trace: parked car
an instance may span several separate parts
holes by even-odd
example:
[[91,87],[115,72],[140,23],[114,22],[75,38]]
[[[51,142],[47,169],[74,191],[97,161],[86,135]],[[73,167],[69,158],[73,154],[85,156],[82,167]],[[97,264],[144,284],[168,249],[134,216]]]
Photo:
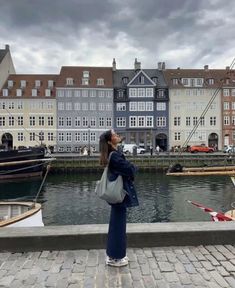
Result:
[[226,145],[225,147],[224,145],[224,149],[223,152],[226,153],[234,153],[235,151],[235,146],[230,145]]
[[203,145],[193,145],[195,146],[191,146],[189,149],[190,152],[192,153],[196,153],[201,152],[210,153],[214,152],[214,148]]
[[132,154],[134,153],[134,149],[137,149],[137,154],[143,154],[147,151],[146,150],[145,148],[137,147],[137,145],[135,144],[124,144],[123,149],[123,153],[128,154]]
[[147,151],[146,150],[145,148],[137,147],[137,154],[143,154]]

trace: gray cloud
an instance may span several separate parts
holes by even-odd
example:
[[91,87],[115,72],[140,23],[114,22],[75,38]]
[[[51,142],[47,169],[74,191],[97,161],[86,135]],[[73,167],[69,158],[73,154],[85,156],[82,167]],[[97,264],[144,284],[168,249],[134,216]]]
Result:
[[229,65],[235,55],[234,49],[235,45],[234,34],[234,15],[235,5],[234,1],[228,1],[225,6],[223,0],[148,0],[144,1],[128,0],[124,2],[117,0],[56,0],[52,1],[44,0],[2,0],[0,12],[0,45],[10,44],[13,59],[18,73],[58,73],[62,65],[78,65],[111,66],[112,58],[116,58],[118,68],[132,68],[136,56],[142,63],[142,68],[149,68],[156,67],[158,61],[165,61],[168,67],[200,68],[207,64],[216,68],[221,68]]

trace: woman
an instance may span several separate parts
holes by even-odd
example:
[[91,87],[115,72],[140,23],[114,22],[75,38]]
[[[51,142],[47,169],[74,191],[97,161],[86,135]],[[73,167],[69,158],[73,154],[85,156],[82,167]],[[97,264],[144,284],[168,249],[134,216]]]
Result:
[[[128,161],[126,160],[124,155],[119,151],[117,147],[121,140],[120,136],[112,130],[108,130],[100,136],[100,164],[103,166],[109,165],[109,170],[108,177],[110,181],[114,181],[118,176],[118,175],[122,175],[123,179],[123,185],[126,195],[122,203],[115,204],[111,204],[111,210],[108,233],[107,242],[106,254],[107,254],[106,260],[106,264],[112,266],[118,267],[128,265],[128,258],[126,255],[126,208],[128,207],[139,206],[137,195],[133,184],[134,176],[136,171],[136,167]],[[110,156],[108,155],[113,152]]]

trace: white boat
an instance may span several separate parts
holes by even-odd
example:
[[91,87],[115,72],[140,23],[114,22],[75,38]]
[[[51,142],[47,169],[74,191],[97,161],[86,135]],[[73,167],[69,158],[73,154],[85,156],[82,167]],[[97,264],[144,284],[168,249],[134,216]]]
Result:
[[37,227],[44,226],[42,219],[42,208],[40,203],[28,202],[11,202],[6,201],[4,202],[0,202],[0,228],[3,227]]

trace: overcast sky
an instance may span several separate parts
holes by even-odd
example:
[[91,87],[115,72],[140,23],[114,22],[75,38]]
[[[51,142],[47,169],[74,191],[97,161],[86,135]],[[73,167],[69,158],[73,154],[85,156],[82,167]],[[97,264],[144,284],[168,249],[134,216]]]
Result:
[[141,63],[142,68],[156,68],[158,62],[165,62],[167,68],[201,68],[207,64],[211,68],[223,68],[230,65],[235,55],[235,1],[228,0],[117,0],[0,0],[0,49],[4,48],[5,44],[9,44],[13,60],[17,73],[59,73],[61,66],[69,65],[76,66],[111,66],[113,57],[116,59],[118,69],[132,69],[136,57]]

